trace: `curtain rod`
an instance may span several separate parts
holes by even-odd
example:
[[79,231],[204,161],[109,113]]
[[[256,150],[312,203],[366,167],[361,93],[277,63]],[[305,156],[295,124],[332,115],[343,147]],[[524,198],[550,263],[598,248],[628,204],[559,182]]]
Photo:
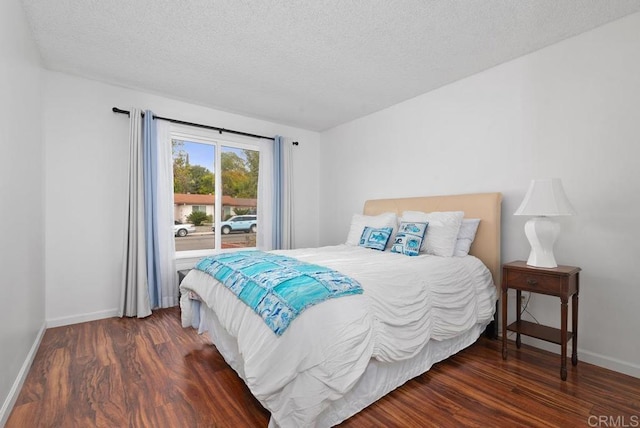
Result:
[[[270,137],[233,130],[189,122],[176,119],[169,118],[153,115],[153,119],[164,120],[173,123],[192,126],[206,129],[215,130],[220,133],[224,132],[239,135],[261,139],[276,140],[272,137]],[[129,111],[120,109],[114,106],[111,110],[115,113],[130,115]],[[293,145],[298,145],[298,142],[293,142]],[[144,117],[144,112],[142,112],[142,116]]]

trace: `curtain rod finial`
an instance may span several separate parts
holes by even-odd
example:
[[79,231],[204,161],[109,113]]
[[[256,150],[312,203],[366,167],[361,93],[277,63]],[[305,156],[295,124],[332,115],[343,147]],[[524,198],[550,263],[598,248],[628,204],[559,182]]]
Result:
[[120,109],[116,107],[113,107],[112,110],[113,113],[126,114],[128,117],[130,114],[130,112],[129,111]]
[[291,143],[295,146],[298,146],[299,144],[299,142],[297,141],[295,141]]

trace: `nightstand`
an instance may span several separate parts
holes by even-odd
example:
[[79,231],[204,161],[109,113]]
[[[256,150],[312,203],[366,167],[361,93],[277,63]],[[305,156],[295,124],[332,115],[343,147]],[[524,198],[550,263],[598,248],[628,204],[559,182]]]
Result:
[[[567,379],[567,342],[572,338],[572,364],[577,366],[578,307],[579,285],[579,276],[580,268],[571,266],[559,266],[555,268],[541,268],[529,266],[523,261],[514,261],[503,265],[502,280],[502,358],[507,359],[507,331],[517,332],[516,343],[518,349],[521,345],[521,334],[561,345],[561,367],[560,374],[563,381]],[[516,302],[520,305],[522,291],[549,295],[559,297],[561,301],[561,328],[558,329],[523,320],[521,320],[521,312],[518,307],[516,321],[507,326],[508,290],[509,288],[516,289]],[[570,296],[572,300],[572,332],[567,331],[568,314],[568,302]]]
[[184,278],[191,270],[192,269],[185,269],[181,270],[178,270],[178,285],[180,285],[180,284]]
[[179,270],[177,271],[178,277],[178,300],[180,300],[180,292],[179,288],[181,283],[186,275],[189,273],[191,269],[182,269],[184,270]]

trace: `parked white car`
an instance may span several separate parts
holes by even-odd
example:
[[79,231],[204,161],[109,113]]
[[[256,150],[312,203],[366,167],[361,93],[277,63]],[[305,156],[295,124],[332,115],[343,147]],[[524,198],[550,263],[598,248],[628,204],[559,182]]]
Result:
[[176,222],[174,225],[174,235],[176,236],[183,237],[188,235],[188,233],[193,233],[197,230],[193,224],[183,224]]

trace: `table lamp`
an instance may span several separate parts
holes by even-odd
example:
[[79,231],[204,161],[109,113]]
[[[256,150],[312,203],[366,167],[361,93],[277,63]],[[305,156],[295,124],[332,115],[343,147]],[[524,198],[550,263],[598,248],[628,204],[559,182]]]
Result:
[[549,179],[536,179],[532,180],[524,199],[513,215],[528,215],[533,217],[525,223],[525,233],[532,248],[526,264],[535,267],[551,268],[558,267],[552,250],[560,230],[560,225],[549,217],[572,215],[576,213],[566,196],[560,179],[556,178]]

